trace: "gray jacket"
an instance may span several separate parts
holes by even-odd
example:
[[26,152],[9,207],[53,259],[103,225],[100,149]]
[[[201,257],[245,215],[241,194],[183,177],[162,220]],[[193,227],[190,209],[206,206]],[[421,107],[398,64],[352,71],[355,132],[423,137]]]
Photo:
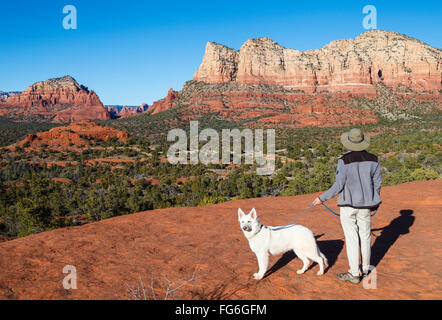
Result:
[[380,164],[377,157],[365,151],[352,151],[343,155],[338,161],[336,176],[336,181],[329,190],[319,196],[319,199],[324,202],[332,198],[339,193],[338,200],[338,206],[358,208],[368,208],[373,209],[378,207],[381,203],[380,192],[382,180]]

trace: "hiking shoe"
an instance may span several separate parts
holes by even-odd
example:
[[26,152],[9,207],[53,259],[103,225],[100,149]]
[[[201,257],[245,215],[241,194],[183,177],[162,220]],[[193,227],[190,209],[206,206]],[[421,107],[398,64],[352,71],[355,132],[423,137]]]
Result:
[[360,281],[360,277],[358,276],[354,276],[348,272],[346,273],[339,273],[337,274],[337,278],[342,281],[346,281],[350,282],[354,284],[358,284]]

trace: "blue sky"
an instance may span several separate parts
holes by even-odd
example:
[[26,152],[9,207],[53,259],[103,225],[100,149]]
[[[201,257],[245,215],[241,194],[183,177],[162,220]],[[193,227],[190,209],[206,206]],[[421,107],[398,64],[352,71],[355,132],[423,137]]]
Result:
[[[362,26],[364,5],[372,4],[377,8],[377,29],[400,32],[423,41],[437,48],[442,48],[442,1],[338,1],[312,1],[244,0],[180,1],[48,0],[43,1],[3,0],[0,4],[0,91],[26,90],[27,86],[35,82],[69,74],[85,85],[97,92],[104,104],[137,105],[152,102],[165,96],[169,87],[179,91],[186,81],[192,79],[202,60],[206,41],[213,41],[238,49],[249,38],[268,36],[284,46],[301,50],[317,49],[334,40],[352,38],[365,31]],[[61,11],[65,5],[73,5],[77,8],[78,30],[65,30],[61,24],[65,15]]]

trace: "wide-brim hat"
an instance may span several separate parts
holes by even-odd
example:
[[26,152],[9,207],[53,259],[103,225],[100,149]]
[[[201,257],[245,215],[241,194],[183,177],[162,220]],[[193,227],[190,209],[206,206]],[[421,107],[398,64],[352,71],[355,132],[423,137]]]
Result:
[[363,134],[361,130],[358,128],[354,128],[347,132],[343,133],[341,137],[341,142],[344,146],[346,148],[351,151],[361,151],[365,150],[369,147],[370,143],[370,137]]

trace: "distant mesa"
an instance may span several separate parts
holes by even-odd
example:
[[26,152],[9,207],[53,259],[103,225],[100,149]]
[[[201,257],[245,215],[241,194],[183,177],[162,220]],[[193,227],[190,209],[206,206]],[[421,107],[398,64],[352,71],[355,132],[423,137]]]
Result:
[[19,91],[8,92],[4,92],[0,90],[0,100],[3,100],[15,95],[20,94],[22,93]]
[[84,120],[110,120],[110,114],[103,105],[96,93],[85,86],[78,84],[75,79],[70,76],[65,76],[60,78],[55,78],[35,83],[26,90],[21,93],[10,96],[3,100],[0,100],[0,116],[21,120],[45,121],[49,121],[61,123],[66,123]]
[[140,114],[148,111],[149,109],[149,105],[147,104],[143,104],[140,106],[120,106],[114,105],[106,106],[106,108],[110,114],[112,119],[123,118],[132,116]]
[[49,131],[32,134],[28,134],[23,140],[14,145],[9,147],[10,148],[17,146],[34,149],[39,149],[43,147],[49,148],[72,147],[84,147],[88,145],[90,139],[99,139],[105,141],[111,138],[115,138],[123,142],[129,138],[129,133],[109,127],[102,126],[90,120],[83,120],[66,126],[51,128]]

